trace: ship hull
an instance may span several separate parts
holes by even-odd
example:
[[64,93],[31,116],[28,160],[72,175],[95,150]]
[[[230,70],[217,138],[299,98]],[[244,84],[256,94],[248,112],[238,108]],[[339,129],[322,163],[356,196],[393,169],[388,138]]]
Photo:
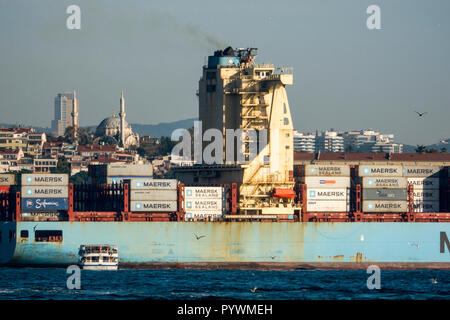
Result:
[[[297,222],[161,222],[0,222],[0,229],[2,237],[0,244],[0,263],[19,266],[41,266],[77,264],[79,247],[86,244],[105,243],[118,246],[119,258],[119,266],[176,267],[181,265],[185,266],[224,267],[250,266],[275,267],[284,265],[294,268],[304,264],[308,265],[351,266],[357,264],[364,265],[374,263],[395,264],[413,267],[439,266],[443,268],[450,268],[450,255],[448,245],[443,239],[443,233],[450,236],[450,223],[378,223],[374,222],[362,223],[335,222],[331,223]],[[39,242],[33,237],[37,230],[53,230],[62,231],[62,242]],[[21,238],[21,232],[28,230],[28,238]]]

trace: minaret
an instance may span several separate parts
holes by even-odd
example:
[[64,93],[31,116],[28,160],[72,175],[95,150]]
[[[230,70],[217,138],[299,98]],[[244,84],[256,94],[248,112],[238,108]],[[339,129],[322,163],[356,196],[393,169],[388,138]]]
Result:
[[76,97],[76,92],[74,89],[73,94],[73,106],[71,115],[72,117],[72,126],[74,130],[74,135],[76,143],[77,143],[77,131],[79,124],[79,118],[78,101]]
[[125,147],[125,117],[126,117],[124,101],[123,93],[123,89],[121,92],[120,107],[120,114],[119,112],[120,120],[120,143],[122,147]]

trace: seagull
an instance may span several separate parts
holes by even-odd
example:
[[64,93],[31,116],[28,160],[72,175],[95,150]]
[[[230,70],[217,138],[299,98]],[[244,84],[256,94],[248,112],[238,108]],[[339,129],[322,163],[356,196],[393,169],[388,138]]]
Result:
[[429,112],[422,112],[422,113],[415,111],[418,115],[420,117],[421,117]]
[[277,256],[271,256],[271,258],[273,261],[276,257]]
[[438,282],[436,278],[432,278],[430,279],[432,284],[437,284]]
[[252,293],[255,293],[257,289],[257,286],[254,287],[254,288],[250,290]]
[[207,236],[204,235],[198,236],[195,234],[194,234],[197,240],[201,239],[202,238]]

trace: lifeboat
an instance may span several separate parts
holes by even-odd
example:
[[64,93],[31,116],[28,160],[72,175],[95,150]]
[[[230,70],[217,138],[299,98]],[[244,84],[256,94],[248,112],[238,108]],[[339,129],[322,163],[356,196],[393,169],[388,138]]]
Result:
[[273,197],[278,198],[293,199],[295,196],[296,195],[294,190],[290,189],[278,188],[274,188],[273,195]]

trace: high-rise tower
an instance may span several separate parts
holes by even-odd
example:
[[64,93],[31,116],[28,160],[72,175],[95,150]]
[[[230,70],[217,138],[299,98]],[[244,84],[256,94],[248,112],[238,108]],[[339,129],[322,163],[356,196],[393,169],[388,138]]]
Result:
[[72,109],[72,114],[71,112],[72,120],[72,126],[74,130],[74,135],[76,143],[79,140],[77,139],[78,135],[79,119],[78,100],[76,97],[76,92],[74,89],[73,93],[73,97],[72,104],[73,104]]
[[120,114],[119,112],[120,120],[120,145],[123,147],[125,147],[126,142],[125,141],[125,126],[126,122],[125,119],[126,115],[125,110],[125,105],[124,101],[123,90],[121,91],[120,106]]
[[[55,97],[54,104],[54,120],[52,120],[52,134],[58,136],[63,136],[67,127],[74,126],[79,127],[78,110],[79,104],[74,91],[70,93],[60,93]],[[74,112],[74,107],[76,107],[76,112]],[[73,117],[76,116],[76,119]]]

